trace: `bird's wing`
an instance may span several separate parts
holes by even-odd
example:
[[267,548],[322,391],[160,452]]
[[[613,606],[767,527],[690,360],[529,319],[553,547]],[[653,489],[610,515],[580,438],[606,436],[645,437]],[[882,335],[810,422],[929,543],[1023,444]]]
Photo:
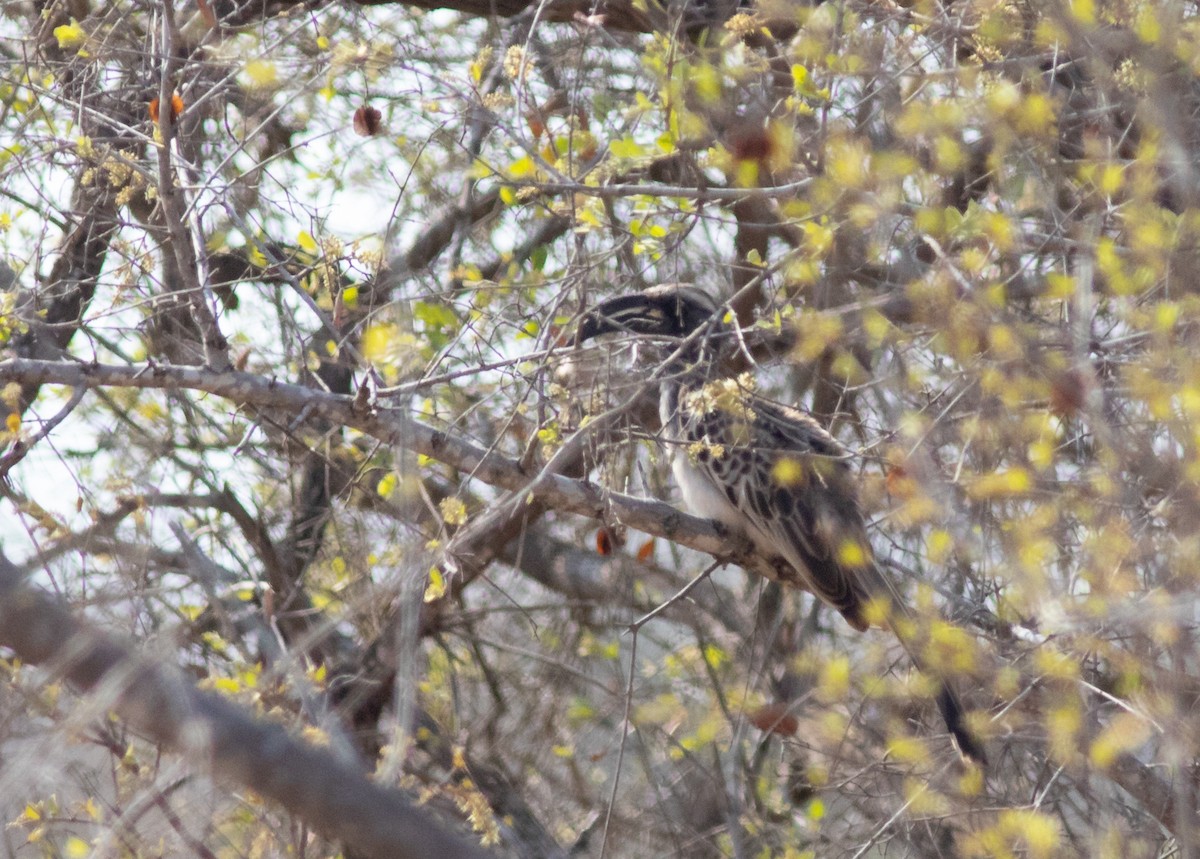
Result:
[[873,589],[869,587],[874,560],[845,451],[811,416],[758,397],[746,396],[743,409],[731,411],[718,406],[690,416],[687,435],[706,442],[710,455],[698,457],[694,465],[724,494],[745,520],[745,527],[761,548],[786,561],[806,588],[845,615],[855,628],[866,628],[862,610]]
[[[808,414],[749,394],[736,408],[700,407],[683,416],[685,435],[697,449],[691,464],[728,499],[758,547],[795,571],[788,581],[806,588],[841,613],[860,632],[870,625],[865,605],[874,597],[890,603],[884,618],[920,670],[930,673],[919,646],[895,616],[909,613],[876,562],[867,535],[846,450]],[[938,678],[937,706],[962,755],[984,766],[988,759],[983,744],[967,724],[963,706],[949,680]]]

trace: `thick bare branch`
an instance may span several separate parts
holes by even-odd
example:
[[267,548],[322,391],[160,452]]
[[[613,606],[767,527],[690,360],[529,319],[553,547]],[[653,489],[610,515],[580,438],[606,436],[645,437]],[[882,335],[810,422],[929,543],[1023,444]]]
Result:
[[150,389],[188,389],[209,392],[243,406],[277,410],[288,415],[322,419],[352,427],[383,441],[430,457],[493,486],[515,491],[530,491],[533,498],[560,510],[599,519],[612,519],[636,529],[744,566],[759,567],[765,563],[710,520],[687,515],[664,503],[605,490],[591,483],[554,474],[531,475],[518,461],[478,446],[470,441],[413,419],[408,413],[384,408],[365,413],[355,407],[353,397],[337,395],[240,372],[221,373],[203,368],[149,365],[125,366],[11,359],[0,363],[0,382],[124,387]]
[[[33,358],[55,358],[71,341],[95,292],[98,279],[107,259],[110,244],[119,227],[115,193],[111,188],[86,186],[81,183],[74,188],[72,222],[60,247],[45,287],[25,293],[18,302],[17,312],[28,329],[14,340],[18,354]],[[32,385],[21,388],[21,408],[27,408],[38,395],[38,386]]]
[[281,726],[252,718],[227,700],[196,689],[175,671],[137,656],[129,646],[76,619],[60,601],[22,584],[20,572],[7,561],[0,561],[0,644],[13,650],[25,663],[43,666],[68,680],[77,690],[97,694],[136,730],[200,765],[207,764],[215,775],[246,786],[278,802],[329,837],[337,839],[371,857],[485,857],[488,853],[450,832],[428,814],[417,809],[400,793],[372,783],[357,764],[291,738]]

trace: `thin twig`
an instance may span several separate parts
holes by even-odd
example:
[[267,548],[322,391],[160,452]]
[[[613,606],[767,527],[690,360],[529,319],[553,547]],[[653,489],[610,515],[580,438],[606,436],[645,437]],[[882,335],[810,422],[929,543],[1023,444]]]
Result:
[[44,423],[37,433],[27,439],[20,439],[14,443],[12,447],[0,460],[0,480],[4,479],[12,468],[23,459],[33,447],[48,436],[80,403],[87,390],[87,386],[76,386],[69,400],[60,411]]
[[667,600],[629,625],[627,631],[636,634],[640,628],[676,603],[683,599],[701,582],[725,562],[721,560],[716,560]]
[[636,675],[637,633],[636,628],[631,642],[629,670],[618,754],[603,827],[603,836],[599,855],[599,859],[605,858],[613,810],[615,806],[630,725],[630,721],[634,679]]
[[579,182],[539,182],[535,184],[512,182],[505,183],[517,189],[533,188],[542,194],[578,194],[603,198],[611,198],[640,196],[689,198],[693,200],[736,201],[751,197],[791,197],[808,187],[812,181],[811,177],[778,186],[751,188],[732,188],[660,185],[621,184],[609,185],[590,185]]

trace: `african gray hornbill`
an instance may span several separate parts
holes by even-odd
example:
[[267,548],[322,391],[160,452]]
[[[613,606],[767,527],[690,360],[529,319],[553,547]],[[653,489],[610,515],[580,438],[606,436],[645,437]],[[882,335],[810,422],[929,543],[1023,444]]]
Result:
[[[700,289],[672,283],[604,301],[586,313],[575,336],[578,344],[611,332],[667,339],[671,353],[653,378],[658,385],[663,442],[671,448],[673,472],[686,507],[696,515],[711,518],[748,536],[778,579],[804,589],[841,613],[855,630],[865,631],[873,620],[891,627],[920,668],[927,670],[895,619],[908,613],[877,561],[869,541],[847,452],[812,416],[757,395],[749,378],[731,379],[722,369],[737,344],[734,328],[724,320],[724,309]],[[987,763],[982,743],[967,727],[961,702],[943,677],[936,703],[963,756],[981,764]]]

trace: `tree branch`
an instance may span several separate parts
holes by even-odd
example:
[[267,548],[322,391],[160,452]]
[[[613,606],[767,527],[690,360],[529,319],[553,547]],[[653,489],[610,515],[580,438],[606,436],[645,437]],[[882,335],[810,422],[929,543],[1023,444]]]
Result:
[[[603,27],[634,32],[649,32],[654,29],[647,13],[636,8],[637,4],[623,0],[554,0],[543,4],[539,14],[542,20],[552,22],[569,22],[582,20],[586,23],[599,21]],[[530,0],[356,0],[361,5],[403,5],[426,9],[451,9],[465,14],[486,17],[513,17],[536,5]]]
[[[70,342],[80,327],[82,318],[94,295],[98,279],[107,259],[110,245],[119,228],[116,204],[116,192],[104,182],[93,188],[79,183],[73,189],[71,223],[44,287],[26,292],[19,299],[16,314],[28,328],[14,338],[12,346],[19,355],[40,359],[57,356]],[[38,386],[28,385],[21,388],[21,411],[25,411],[38,395]]]
[[558,510],[598,519],[616,520],[628,526],[745,567],[778,573],[765,559],[756,556],[748,542],[737,540],[713,521],[685,514],[668,504],[602,489],[594,484],[552,473],[530,474],[518,461],[416,420],[405,411],[383,408],[367,412],[356,408],[352,398],[239,372],[218,372],[204,368],[154,365],[126,366],[11,359],[0,363],[0,382],[121,387],[147,389],[188,389],[209,392],[243,406],[277,410],[309,420],[324,419],[357,429],[384,442],[403,447],[446,464],[485,483],[513,491],[528,490],[536,477],[537,485],[532,497]]
[[0,645],[12,649],[24,662],[46,666],[81,691],[98,693],[132,728],[197,763],[208,761],[213,774],[247,786],[278,802],[328,836],[373,857],[484,857],[490,854],[432,821],[430,815],[415,808],[400,792],[371,783],[359,769],[328,751],[296,741],[279,725],[255,720],[224,698],[197,690],[174,670],[138,657],[130,647],[76,619],[61,601],[22,584],[20,571],[0,556]]

